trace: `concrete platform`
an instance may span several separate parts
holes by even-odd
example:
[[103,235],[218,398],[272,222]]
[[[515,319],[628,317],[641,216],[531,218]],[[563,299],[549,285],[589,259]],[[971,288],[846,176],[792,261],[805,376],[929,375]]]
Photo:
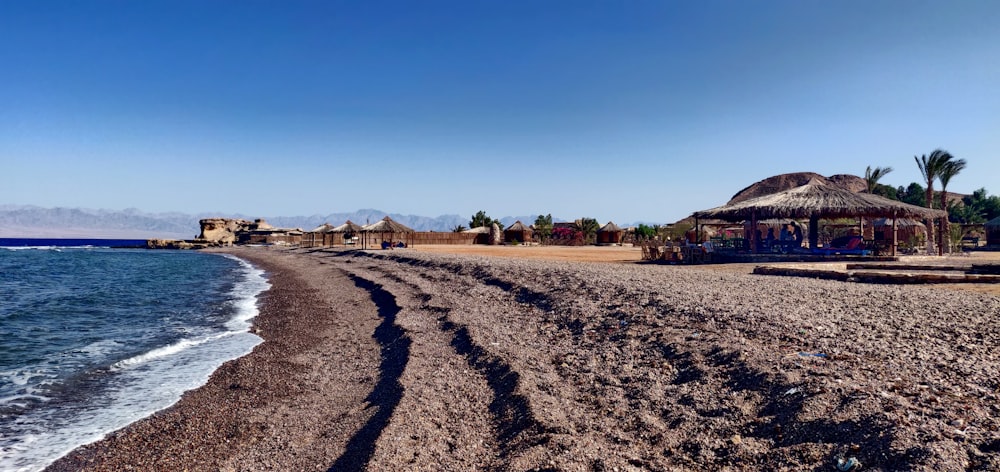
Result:
[[1000,283],[1000,270],[994,265],[977,269],[997,272],[979,273],[973,272],[973,265],[942,265],[868,264],[860,263],[858,264],[847,264],[846,270],[791,267],[760,266],[753,269],[753,274],[803,277],[851,282],[891,284],[988,283]]

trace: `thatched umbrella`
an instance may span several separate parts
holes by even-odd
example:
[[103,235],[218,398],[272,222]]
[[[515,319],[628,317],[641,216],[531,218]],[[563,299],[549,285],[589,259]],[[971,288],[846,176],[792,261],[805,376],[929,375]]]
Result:
[[362,226],[355,224],[351,220],[347,220],[344,224],[333,228],[328,233],[340,234],[345,246],[348,239],[350,239],[353,235],[361,233],[362,229]]
[[[800,219],[808,218],[810,222],[810,247],[815,248],[817,244],[818,222],[819,218],[873,217],[911,217],[934,218],[947,217],[947,212],[920,207],[866,193],[856,193],[813,178],[807,184],[777,193],[762,196],[694,213],[694,218],[715,218],[733,221],[751,221],[751,227],[755,227],[759,219],[780,217]],[[751,247],[755,252],[757,243],[755,234],[751,234],[752,242]],[[895,255],[896,242],[894,238],[892,248]]]
[[409,240],[406,246],[412,246],[412,236],[414,230],[393,220],[389,216],[385,216],[382,220],[372,224],[364,226],[361,230],[362,234],[367,235],[375,233],[380,233],[380,240],[384,240],[384,233],[397,234],[403,234],[407,236]]
[[[303,233],[303,236],[300,242],[300,246],[305,247],[314,247],[323,245],[323,234],[327,232],[334,227],[328,223],[325,223],[309,231]],[[317,244],[317,237],[319,240],[319,244]]]
[[323,224],[307,232],[312,233],[323,233],[328,232],[334,228],[333,226],[328,223],[323,223]]

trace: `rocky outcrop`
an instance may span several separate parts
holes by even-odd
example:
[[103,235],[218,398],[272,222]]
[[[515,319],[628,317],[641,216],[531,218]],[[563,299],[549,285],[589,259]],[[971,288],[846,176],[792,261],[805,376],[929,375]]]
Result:
[[263,226],[270,227],[267,223],[262,220],[258,220],[254,222],[242,219],[220,218],[207,218],[199,221],[201,228],[201,232],[196,240],[218,245],[231,245],[237,241],[237,233],[243,232]]
[[493,223],[490,229],[489,234],[489,245],[499,245],[502,240],[502,233],[497,224]]
[[192,241],[168,239],[150,239],[146,241],[146,247],[149,249],[201,249],[214,245],[203,241]]
[[814,178],[854,192],[861,192],[867,190],[867,183],[862,177],[846,174],[835,175],[828,178],[814,172],[798,172],[773,176],[757,182],[736,193],[728,203],[734,203],[761,196],[772,194],[804,185]]

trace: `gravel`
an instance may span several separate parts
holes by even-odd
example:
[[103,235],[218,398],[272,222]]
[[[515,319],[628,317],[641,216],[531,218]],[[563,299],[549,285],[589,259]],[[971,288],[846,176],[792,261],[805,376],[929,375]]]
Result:
[[410,251],[349,251],[240,248],[228,251],[266,268],[272,283],[256,325],[266,341],[251,354],[223,366],[204,387],[190,392],[174,407],[79,450],[54,465],[51,470],[360,470],[831,470],[853,458],[867,470],[1000,470],[998,354],[1000,299],[990,295],[940,290],[924,286],[886,286],[720,272],[693,267],[557,262],[433,254]]

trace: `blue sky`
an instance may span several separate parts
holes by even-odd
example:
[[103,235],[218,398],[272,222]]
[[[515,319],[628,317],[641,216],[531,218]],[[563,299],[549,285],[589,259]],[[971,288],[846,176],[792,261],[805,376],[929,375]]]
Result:
[[862,175],[867,165],[896,168],[882,182],[901,186],[921,179],[912,157],[943,147],[969,164],[951,183],[948,190],[967,193],[981,187],[1000,195],[1000,1],[841,1],[524,1],[312,1],[64,1],[0,1],[0,204],[293,216],[376,208],[395,213],[429,215],[486,213],[495,217],[544,213],[567,219],[589,216],[600,220],[670,222],[723,203],[746,185],[773,175],[799,171]]

